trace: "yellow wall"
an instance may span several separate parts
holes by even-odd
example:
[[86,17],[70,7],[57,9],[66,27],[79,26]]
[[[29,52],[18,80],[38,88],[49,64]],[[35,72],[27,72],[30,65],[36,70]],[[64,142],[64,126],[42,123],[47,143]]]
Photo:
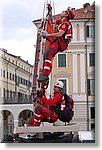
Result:
[[68,90],[69,95],[72,95],[72,54],[70,53],[65,54],[67,55],[67,67],[63,68],[64,67],[60,68],[62,67],[58,68],[57,67],[57,56],[53,59],[53,63],[51,64],[53,64],[52,69],[53,67],[52,72],[52,85],[54,85],[54,81],[55,82],[57,78],[67,78],[68,80],[68,84],[69,88],[68,86],[69,92]]

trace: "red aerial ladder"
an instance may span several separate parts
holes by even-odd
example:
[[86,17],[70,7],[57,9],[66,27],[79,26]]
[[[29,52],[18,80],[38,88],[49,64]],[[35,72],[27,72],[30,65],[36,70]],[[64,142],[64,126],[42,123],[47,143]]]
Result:
[[[45,30],[49,33],[53,33],[54,32],[52,20],[52,9],[51,4],[47,3],[46,5],[44,2],[43,18],[42,18],[40,27],[38,28],[37,37],[36,49],[35,58],[34,71],[33,75],[32,90],[32,98],[34,103],[38,101],[39,101],[39,97],[38,99],[36,96],[37,92],[38,91],[42,88],[41,87],[48,84],[48,81],[45,82],[47,83],[39,83],[37,80],[39,77],[42,71],[43,65],[43,59],[44,53],[49,46],[53,39],[52,37],[46,38],[40,36],[40,32],[43,30]],[[46,16],[44,19],[44,14],[45,10],[47,12]],[[45,88],[47,88],[46,86]],[[35,98],[36,97],[36,100]]]

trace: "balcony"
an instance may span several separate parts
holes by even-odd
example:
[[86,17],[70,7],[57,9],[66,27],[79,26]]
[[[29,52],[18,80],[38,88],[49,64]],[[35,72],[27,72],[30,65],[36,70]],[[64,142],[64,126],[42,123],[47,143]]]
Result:
[[25,98],[19,97],[11,98],[1,97],[0,100],[0,104],[32,104],[32,98],[31,97],[29,98]]

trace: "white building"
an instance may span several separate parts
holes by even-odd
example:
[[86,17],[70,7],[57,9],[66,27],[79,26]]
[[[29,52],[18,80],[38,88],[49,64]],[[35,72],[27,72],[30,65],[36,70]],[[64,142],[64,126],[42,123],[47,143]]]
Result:
[[[14,126],[23,125],[32,114],[31,115],[31,111],[33,111],[32,100],[31,96],[32,88],[32,82],[33,66],[28,63],[28,61],[25,61],[18,56],[13,55],[7,52],[7,50],[0,48],[0,111],[2,112],[3,116],[3,122],[0,122],[2,125],[4,129],[4,135],[14,132],[13,131]],[[21,119],[24,118],[25,116],[25,119]]]

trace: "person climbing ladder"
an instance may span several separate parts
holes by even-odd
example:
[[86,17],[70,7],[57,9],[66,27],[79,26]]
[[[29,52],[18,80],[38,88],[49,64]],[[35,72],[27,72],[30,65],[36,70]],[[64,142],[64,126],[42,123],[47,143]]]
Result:
[[49,78],[48,76],[50,75],[52,68],[52,59],[59,51],[61,52],[65,50],[68,46],[69,42],[71,42],[72,36],[72,26],[69,20],[71,20],[75,17],[75,13],[73,9],[69,9],[67,10],[62,12],[61,15],[61,21],[60,19],[61,24],[58,30],[58,32],[50,34],[49,34],[45,31],[44,30],[41,32],[41,36],[46,37],[46,38],[49,37],[55,37],[55,39],[52,43],[50,47],[45,51],[44,56],[44,60],[42,72],[41,76],[38,78],[38,82],[44,82],[50,79]]

